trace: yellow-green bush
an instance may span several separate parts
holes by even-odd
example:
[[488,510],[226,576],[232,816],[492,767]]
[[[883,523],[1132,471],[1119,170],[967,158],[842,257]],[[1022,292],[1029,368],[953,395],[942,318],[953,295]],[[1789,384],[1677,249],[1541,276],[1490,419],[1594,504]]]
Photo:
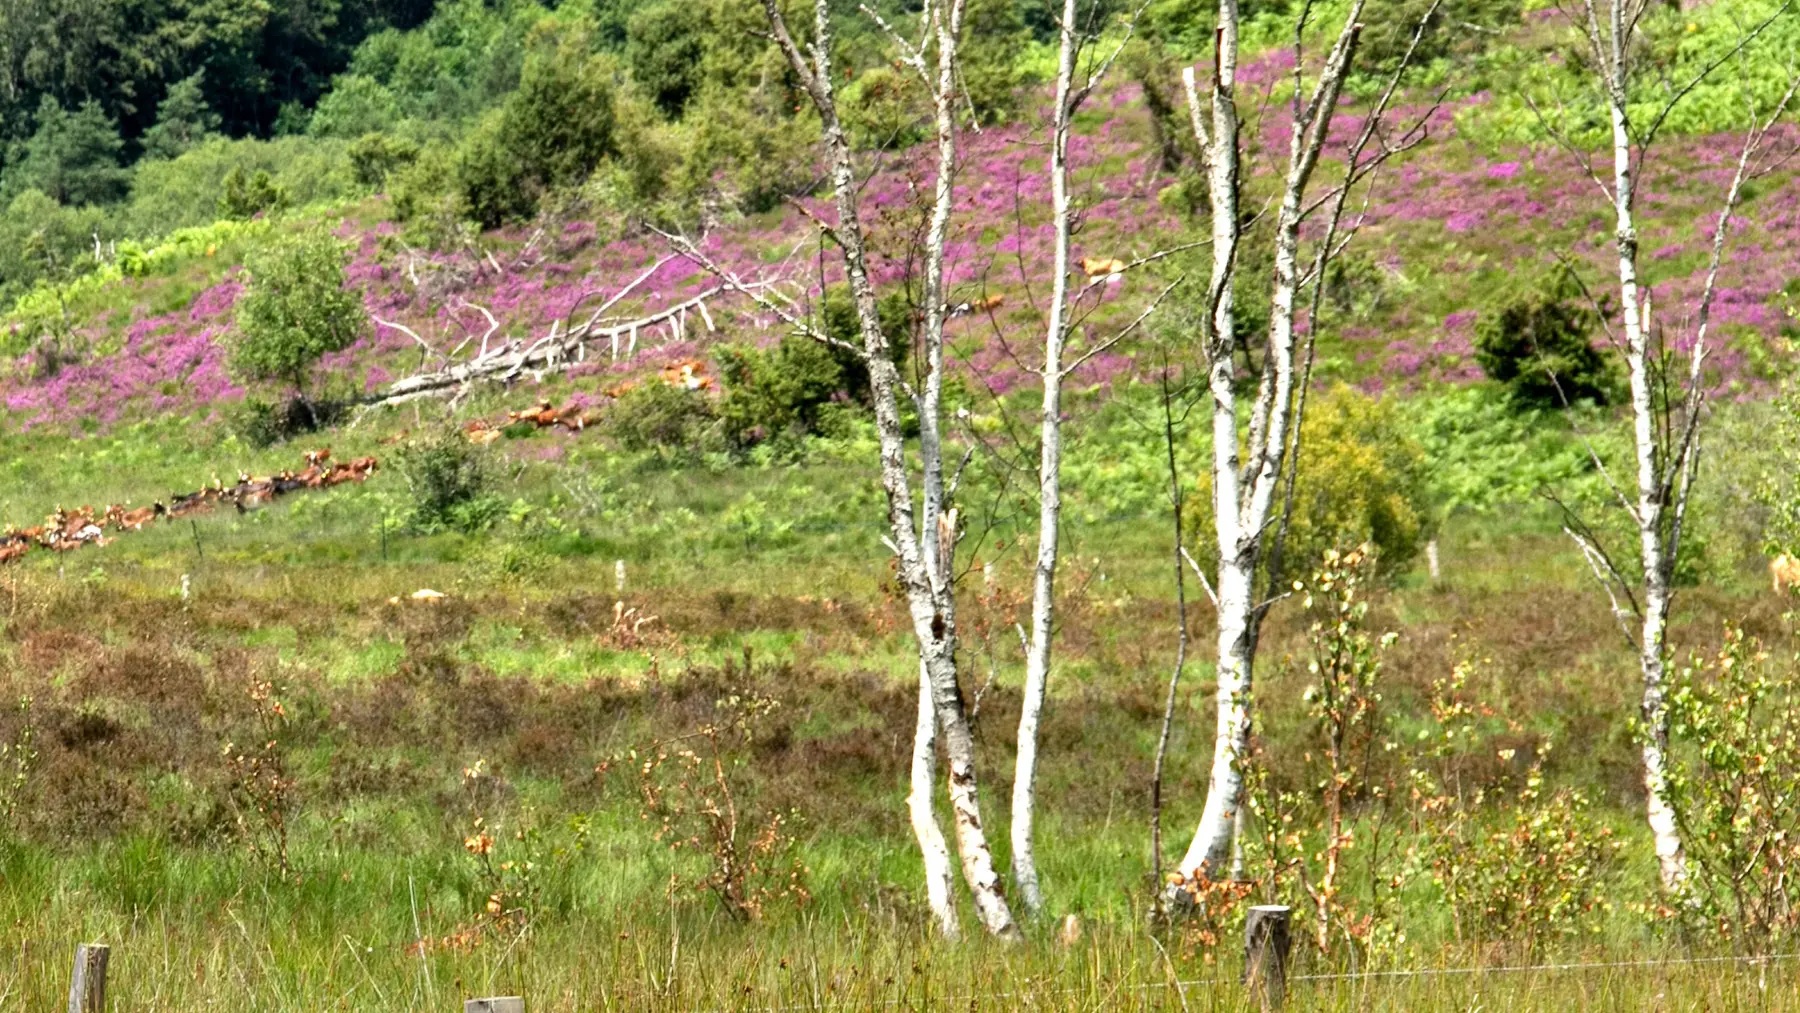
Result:
[[[1342,385],[1311,396],[1304,421],[1291,525],[1285,542],[1284,569],[1289,573],[1304,571],[1330,548],[1370,543],[1376,547],[1381,572],[1389,575],[1402,571],[1429,538],[1434,525],[1423,449],[1402,428],[1393,407]],[[1216,559],[1210,473],[1202,473],[1199,494],[1188,502],[1189,540],[1209,563]]]

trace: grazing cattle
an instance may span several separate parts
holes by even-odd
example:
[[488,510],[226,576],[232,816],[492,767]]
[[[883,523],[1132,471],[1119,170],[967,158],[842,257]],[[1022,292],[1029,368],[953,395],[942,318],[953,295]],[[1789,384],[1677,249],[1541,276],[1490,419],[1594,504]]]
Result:
[[1121,260],[1110,258],[1093,258],[1083,257],[1080,261],[1081,270],[1089,279],[1104,277],[1114,281],[1115,276],[1121,275],[1128,265]]
[[106,546],[113,540],[104,534],[108,526],[120,532],[137,531],[158,518],[192,516],[212,509],[221,502],[229,501],[241,512],[267,504],[280,495],[303,488],[314,488],[343,481],[364,481],[379,468],[375,457],[362,457],[346,464],[324,465],[331,452],[326,448],[306,453],[307,470],[297,473],[285,469],[273,477],[258,478],[241,471],[235,484],[227,488],[215,471],[209,486],[193,492],[172,495],[166,505],[161,500],[143,508],[128,509],[128,504],[111,504],[98,513],[88,504],[72,511],[60,505],[40,525],[24,529],[7,526],[0,532],[0,563],[15,561],[36,545],[58,552],[70,552],[87,545]]
[[167,514],[167,509],[160,501],[151,506],[127,511],[120,505],[112,505],[105,514],[105,520],[119,531],[141,531],[146,524]]
[[1800,558],[1783,552],[1770,562],[1769,567],[1774,591],[1779,594],[1788,592],[1793,588],[1800,585]]
[[668,385],[689,390],[713,390],[716,386],[714,379],[704,374],[705,366],[704,362],[697,360],[685,360],[663,367],[662,377]]

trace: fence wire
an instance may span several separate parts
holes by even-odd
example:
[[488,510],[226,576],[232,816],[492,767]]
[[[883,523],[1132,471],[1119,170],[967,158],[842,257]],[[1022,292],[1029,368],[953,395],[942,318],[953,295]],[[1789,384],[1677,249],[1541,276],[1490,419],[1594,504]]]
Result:
[[[1287,983],[1312,982],[1389,980],[1411,978],[1474,976],[1531,973],[1553,974],[1602,970],[1638,969],[1729,964],[1768,964],[1800,958],[1800,951],[1774,954],[1506,965],[1482,965],[1458,967],[1401,969],[1292,975],[1287,977]],[[823,999],[810,1002],[729,1008],[737,1013],[784,1013],[855,1008],[884,1008],[938,1005],[974,1009],[978,1003],[1032,999],[1080,993],[1088,989],[1066,988],[1032,992],[1004,991],[956,994],[937,997],[899,998],[876,1002]],[[1115,986],[1113,994],[1175,988],[1183,998],[1190,991],[1223,987],[1242,988],[1242,981],[1232,976],[1201,979],[1180,979]],[[690,1013],[728,1013],[724,1007],[693,1008]]]

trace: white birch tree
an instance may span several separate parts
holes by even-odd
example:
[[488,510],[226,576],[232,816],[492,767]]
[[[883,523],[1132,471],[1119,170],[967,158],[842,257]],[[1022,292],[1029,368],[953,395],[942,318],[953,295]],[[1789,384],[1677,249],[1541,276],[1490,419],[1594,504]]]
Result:
[[[1362,220],[1342,221],[1348,199],[1387,159],[1423,139],[1425,118],[1390,137],[1382,121],[1436,4],[1420,19],[1407,52],[1345,152],[1344,174],[1320,196],[1309,193],[1356,50],[1366,0],[1353,0],[1313,81],[1306,80],[1303,46],[1315,5],[1303,3],[1296,23],[1291,140],[1274,220],[1274,276],[1248,282],[1272,285],[1269,331],[1257,341],[1262,360],[1247,362],[1256,377],[1244,440],[1239,437],[1238,354],[1240,347],[1233,310],[1239,252],[1245,228],[1239,205],[1243,181],[1239,112],[1235,93],[1238,56],[1237,0],[1220,0],[1210,101],[1203,99],[1192,67],[1183,76],[1190,119],[1209,179],[1212,267],[1201,322],[1200,342],[1211,404],[1214,537],[1218,561],[1214,578],[1205,585],[1217,611],[1215,736],[1208,791],[1197,831],[1164,896],[1176,908],[1192,896],[1181,885],[1221,875],[1232,858],[1252,715],[1253,667],[1261,626],[1280,584],[1281,544],[1286,530],[1312,358],[1313,328],[1300,343],[1297,303],[1354,235]],[[1323,227],[1310,258],[1303,263],[1302,226],[1322,211]]]
[[[1613,215],[1621,342],[1609,321],[1606,330],[1624,356],[1629,380],[1634,483],[1617,482],[1596,453],[1592,458],[1636,532],[1639,574],[1627,575],[1603,547],[1596,532],[1571,515],[1566,529],[1607,591],[1626,638],[1636,655],[1642,681],[1640,713],[1646,812],[1663,887],[1673,892],[1686,880],[1685,863],[1676,816],[1668,796],[1667,629],[1686,516],[1698,467],[1705,392],[1702,369],[1708,353],[1708,323],[1724,246],[1746,183],[1773,166],[1762,160],[1773,125],[1792,103],[1793,83],[1768,112],[1749,105],[1744,140],[1715,225],[1707,275],[1690,323],[1693,337],[1685,379],[1675,376],[1665,330],[1651,316],[1648,290],[1640,283],[1636,200],[1643,170],[1661,127],[1680,102],[1791,9],[1786,3],[1767,19],[1741,33],[1735,44],[1682,82],[1651,78],[1646,65],[1642,21],[1655,7],[1645,0],[1581,0],[1581,7],[1564,11],[1586,38],[1594,77],[1610,128],[1611,181],[1604,179],[1583,147],[1556,129],[1550,116],[1539,119],[1582,164],[1607,201]],[[1654,87],[1649,113],[1640,123],[1632,111],[1644,109],[1641,86]]]
[[[1074,285],[1071,245],[1080,214],[1072,195],[1068,154],[1074,116],[1105,77],[1126,43],[1122,40],[1105,59],[1083,71],[1081,61],[1096,39],[1080,22],[1079,0],[1064,0],[1060,19],[1058,61],[1048,163],[1052,198],[1053,274],[1040,377],[1042,384],[1038,478],[1038,538],[1033,570],[1030,629],[1026,645],[1026,669],[1018,734],[1011,816],[1012,867],[1021,905],[1032,916],[1042,909],[1042,892],[1035,860],[1034,839],[1039,728],[1047,692],[1055,617],[1055,584],[1060,542],[1063,384],[1069,373],[1094,352],[1090,350],[1071,364],[1064,361],[1082,301],[1104,282],[1089,278],[1086,285]],[[1136,20],[1135,14],[1124,32],[1128,40]],[[1126,268],[1138,267],[1146,261],[1135,261]]]
[[[879,295],[869,274],[867,233],[859,196],[862,177],[838,111],[834,75],[832,18],[829,0],[814,0],[811,39],[796,38],[778,0],[762,0],[772,36],[818,114],[836,222],[813,217],[813,225],[839,250],[863,342],[854,349],[868,371],[879,446],[880,479],[886,496],[888,537],[919,649],[922,694],[930,697],[929,719],[923,698],[916,723],[909,807],[927,868],[928,891],[941,931],[953,935],[958,927],[944,859],[947,847],[922,784],[932,781],[936,737],[941,737],[948,766],[948,792],[956,851],[980,921],[989,934],[1013,940],[1020,934],[1004,894],[981,816],[973,734],[958,680],[954,556],[958,518],[945,466],[941,399],[944,379],[945,251],[957,169],[957,57],[965,0],[929,0],[920,11],[921,40],[915,45],[882,23],[900,50],[901,61],[921,76],[932,99],[937,170],[928,224],[919,254],[925,268],[917,313],[915,353],[920,361],[919,377],[909,384],[891,358],[879,311]],[[667,236],[688,256],[801,333],[832,344],[836,340],[804,318],[796,305],[770,289],[750,290],[688,241]],[[918,421],[916,498],[901,410],[901,397],[909,399]]]

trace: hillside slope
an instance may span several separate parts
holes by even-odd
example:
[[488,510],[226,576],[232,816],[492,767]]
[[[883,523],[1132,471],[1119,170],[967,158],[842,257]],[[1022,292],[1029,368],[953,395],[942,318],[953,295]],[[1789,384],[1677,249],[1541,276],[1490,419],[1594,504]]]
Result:
[[[1344,379],[1373,392],[1477,379],[1471,343],[1477,319],[1561,257],[1588,262],[1598,281],[1611,243],[1602,196],[1575,158],[1561,150],[1484,150],[1459,136],[1457,122],[1490,101],[1484,92],[1435,109],[1419,104],[1400,110],[1401,123],[1425,120],[1428,138],[1378,178],[1346,280],[1333,288],[1334,313],[1321,336],[1321,381]],[[719,282],[656,234],[614,221],[573,218],[485,233],[476,248],[446,253],[409,247],[383,198],[344,208],[336,230],[356,248],[349,276],[382,326],[321,367],[330,381],[369,394],[400,376],[474,355],[482,340],[529,342],[591,311],[653,265],[664,262],[607,313],[608,320],[641,317],[715,287]],[[0,382],[7,430],[86,429],[171,414],[207,419],[244,394],[224,370],[222,345],[239,285],[237,262],[251,239],[158,259],[146,276],[80,286],[65,308],[88,356],[46,378],[20,362]],[[948,260],[954,302],[1000,297],[995,311],[962,319],[954,331],[958,357],[969,374],[1000,394],[1028,380],[1015,353],[1033,343],[1049,257],[1048,195],[1038,131],[1025,122],[968,137]],[[1076,254],[1131,259],[1188,239],[1172,176],[1156,165],[1150,120],[1135,84],[1103,95],[1083,117],[1071,154],[1086,209]],[[1728,347],[1713,356],[1711,380],[1720,392],[1746,397],[1770,388],[1776,344],[1789,320],[1784,289],[1800,268],[1800,177],[1789,165],[1760,182],[1736,223],[1713,318]],[[1699,291],[1718,197],[1729,180],[1735,138],[1694,137],[1671,140],[1647,170],[1643,214],[1644,271],[1665,320],[1681,320]],[[775,283],[809,306],[839,275],[807,217],[831,217],[824,196],[716,227],[701,240],[708,254],[743,280]],[[773,341],[783,328],[742,296],[721,295],[708,306],[716,333],[694,321],[679,335],[667,326],[646,330],[635,349],[599,349],[568,374],[574,389],[597,401],[612,378],[699,354],[717,340]],[[877,280],[899,289],[907,283],[906,236],[929,180],[923,151],[879,156],[863,198],[881,217],[875,243]],[[1136,274],[1102,290],[1089,333],[1139,309],[1161,281]],[[1288,113],[1274,100],[1254,126],[1262,142],[1251,188],[1267,187],[1288,142]],[[1078,380],[1092,385],[1135,373],[1134,349],[1125,345],[1084,365]],[[1245,69],[1246,86],[1272,90],[1286,69],[1278,52]],[[1182,328],[1184,289],[1152,326]],[[1354,114],[1340,117],[1333,138],[1346,142],[1360,123]]]

